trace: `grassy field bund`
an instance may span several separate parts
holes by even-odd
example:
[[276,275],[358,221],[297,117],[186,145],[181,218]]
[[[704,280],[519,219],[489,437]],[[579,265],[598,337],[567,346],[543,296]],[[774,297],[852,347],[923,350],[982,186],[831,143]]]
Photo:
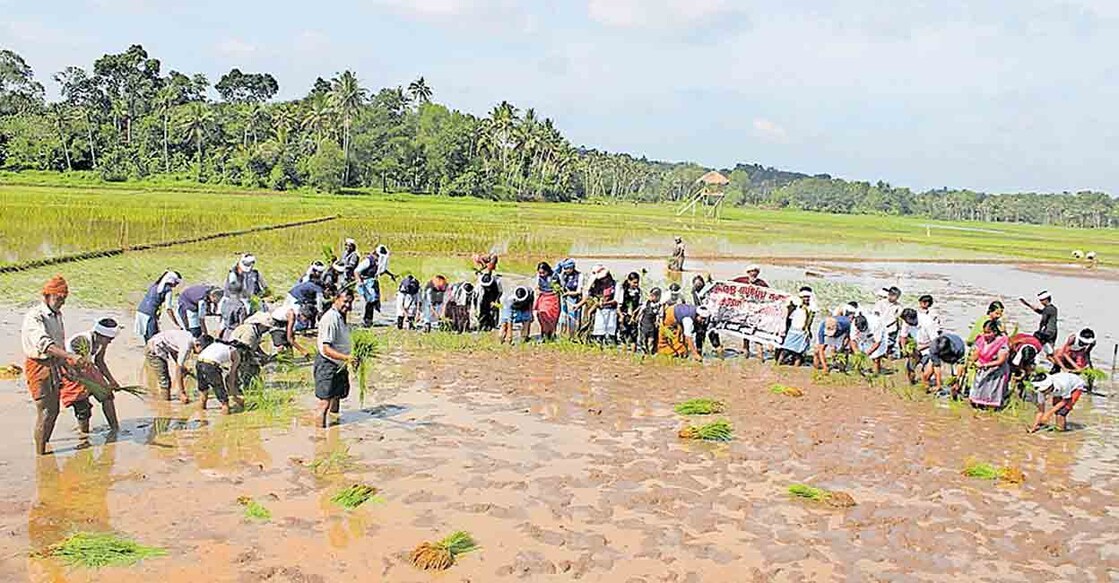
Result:
[[388,245],[394,253],[393,271],[429,276],[440,271],[452,277],[469,273],[469,254],[493,249],[503,254],[503,270],[528,273],[539,259],[554,261],[568,255],[612,257],[649,257],[652,268],[670,253],[672,235],[683,235],[692,257],[756,260],[807,257],[860,261],[869,259],[1035,261],[1067,261],[1073,248],[1098,252],[1103,266],[1113,266],[1119,254],[1119,232],[1013,224],[939,222],[916,218],[827,214],[752,208],[727,208],[720,220],[677,215],[673,206],[620,203],[516,203],[422,195],[364,192],[339,195],[238,190],[185,183],[143,184],[52,183],[42,175],[6,175],[0,176],[0,265],[10,265],[45,257],[111,249],[333,215],[341,218],[327,223],[233,237],[39,268],[0,275],[0,303],[30,302],[46,275],[58,272],[70,279],[74,304],[86,306],[123,306],[131,303],[164,268],[176,268],[190,281],[219,281],[240,252],[253,252],[260,258],[262,271],[273,286],[285,290],[313,259],[322,258],[324,245],[337,249],[343,237],[354,237],[363,251],[378,242]]

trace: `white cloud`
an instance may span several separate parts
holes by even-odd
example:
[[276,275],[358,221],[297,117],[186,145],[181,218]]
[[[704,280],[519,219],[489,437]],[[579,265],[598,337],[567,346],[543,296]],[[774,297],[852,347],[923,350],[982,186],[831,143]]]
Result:
[[752,122],[753,134],[760,139],[773,143],[788,143],[789,139],[787,130],[782,126],[771,120],[763,118],[754,118]]
[[218,42],[215,48],[220,55],[230,58],[248,58],[257,53],[258,47],[254,44],[239,38],[227,38]]
[[494,13],[509,12],[518,8],[518,3],[513,0],[374,0],[374,4],[380,5],[406,16],[427,20],[446,20],[464,17],[471,17]]
[[589,18],[600,25],[630,29],[674,30],[678,31],[699,32],[691,29],[710,26],[720,30],[723,21],[736,20],[742,16],[741,3],[730,0],[588,0],[587,9]]

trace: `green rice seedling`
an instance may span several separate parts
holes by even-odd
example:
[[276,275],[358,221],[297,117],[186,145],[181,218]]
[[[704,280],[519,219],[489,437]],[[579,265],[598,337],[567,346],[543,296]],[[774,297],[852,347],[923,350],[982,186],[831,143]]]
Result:
[[963,473],[965,476],[975,478],[987,480],[996,480],[999,476],[999,469],[992,464],[970,460],[966,463]]
[[726,410],[725,402],[706,398],[694,398],[675,405],[675,412],[682,415],[706,415],[722,413]]
[[100,401],[106,400],[114,392],[124,392],[140,398],[146,396],[146,390],[141,386],[123,386],[114,388],[103,385],[90,379],[78,376],[77,380],[89,393]]
[[1095,368],[1088,368],[1078,373],[1087,383],[1091,384],[1108,380],[1109,374],[1102,370]]
[[848,494],[844,492],[834,491],[814,487],[803,484],[794,484],[789,486],[787,490],[789,494],[795,498],[809,500],[815,502],[822,503],[834,508],[846,508],[855,506],[856,504],[853,498]]
[[799,388],[780,384],[774,384],[769,387],[770,392],[774,394],[792,397],[801,397],[805,394],[803,390]]
[[237,499],[238,504],[244,506],[244,517],[251,520],[268,521],[271,519],[271,512],[264,506],[251,498],[246,496],[242,496]]
[[145,546],[111,533],[100,533],[80,532],[72,535],[63,541],[44,550],[40,555],[58,558],[67,565],[90,568],[99,568],[109,566],[131,566],[145,559],[166,555],[166,551],[160,548]]
[[450,568],[459,556],[477,549],[478,545],[470,535],[464,531],[457,531],[435,543],[424,542],[415,548],[410,555],[410,559],[413,565],[422,570],[444,570]]
[[297,391],[292,389],[267,388],[261,376],[254,376],[247,384],[241,393],[244,400],[244,411],[251,412],[267,421],[279,421],[289,418],[294,412],[294,402]]
[[363,484],[354,484],[339,492],[331,498],[332,502],[347,509],[354,509],[371,500],[375,502],[381,501],[376,495],[378,491],[376,488]]
[[727,420],[719,420],[714,422],[698,426],[689,425],[680,430],[678,434],[679,438],[688,439],[724,442],[733,439],[732,426]]
[[311,462],[307,466],[315,476],[322,477],[333,474],[338,474],[342,473],[354,465],[354,457],[350,454],[348,445],[342,445],[333,449],[329,452]]
[[354,359],[354,368],[359,386],[359,404],[364,405],[368,374],[370,369],[372,360],[376,355],[378,342],[374,333],[369,330],[362,329],[353,331],[351,336],[352,346],[352,355]]

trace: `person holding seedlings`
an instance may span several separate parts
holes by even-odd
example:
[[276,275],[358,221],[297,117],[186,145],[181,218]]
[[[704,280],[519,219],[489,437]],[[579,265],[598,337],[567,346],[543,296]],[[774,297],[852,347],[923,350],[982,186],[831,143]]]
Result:
[[235,329],[248,317],[247,309],[241,298],[241,284],[236,281],[227,284],[226,289],[218,305],[218,310],[221,320],[221,327],[218,338],[227,340]]
[[977,338],[971,361],[976,368],[976,375],[968,397],[973,406],[999,408],[1003,406],[1008,395],[1010,368],[1008,363],[1009,357],[1009,342],[995,321],[988,321],[984,326],[983,334]]
[[401,280],[396,297],[397,329],[404,329],[406,323],[411,330],[415,327],[420,304],[420,283],[412,274],[408,274]]
[[658,345],[658,321],[660,317],[661,308],[662,290],[658,287],[654,287],[650,291],[648,296],[639,310],[637,317],[639,324],[639,345],[644,354],[653,355],[657,353]]
[[[959,336],[952,333],[943,332],[934,339],[930,346],[927,357],[922,362],[922,382],[932,390],[942,391],[944,387],[942,372],[942,364],[948,364],[951,374],[956,380],[950,388],[951,395],[954,399],[959,393],[959,386],[963,376],[963,369],[960,365],[964,360],[967,351],[965,341]],[[935,380],[935,384],[930,383]]]
[[1005,309],[1004,305],[1000,300],[995,300],[990,303],[984,316],[976,321],[973,325],[967,341],[968,346],[974,345],[975,341],[982,333],[985,323],[992,320],[999,324],[1001,330],[1003,327],[1001,321],[1004,315]]
[[[63,370],[60,398],[61,407],[72,407],[81,433],[86,434],[90,433],[90,420],[92,416],[92,407],[89,392],[79,379],[83,378],[109,389],[116,389],[120,386],[108,368],[104,358],[108,347],[118,334],[120,328],[116,320],[111,318],[102,318],[96,322],[91,330],[71,336],[67,341],[67,350],[82,357],[82,361],[77,366]],[[112,390],[103,397],[96,397],[112,433],[119,431],[119,424]]]
[[[1033,425],[1027,431],[1031,433],[1036,432],[1052,418],[1056,417],[1058,431],[1067,431],[1067,417],[1083,393],[1087,391],[1086,381],[1076,374],[1061,371],[1049,375],[1044,379],[1033,384],[1037,395],[1037,403],[1038,411]],[[1050,401],[1050,407],[1046,407],[1046,401]]]
[[308,329],[314,324],[307,320],[314,316],[312,312],[301,307],[288,303],[284,303],[270,313],[271,321],[271,328],[270,333],[273,346],[278,352],[288,349],[294,349],[305,357],[310,353],[300,345],[295,336],[295,330],[300,329]]
[[850,341],[851,319],[849,315],[837,315],[826,318],[818,330],[813,363],[816,368],[827,374],[830,370],[828,362],[829,356],[850,351]]
[[478,309],[478,320],[479,330],[485,332],[497,329],[499,317],[499,308],[502,296],[502,288],[499,276],[491,272],[480,273],[478,285],[481,291]]
[[591,273],[591,283],[588,289],[586,302],[592,303],[594,307],[594,320],[591,335],[591,340],[601,345],[606,342],[616,343],[618,312],[617,285],[610,271],[604,265],[596,265]]
[[313,376],[315,384],[315,394],[319,401],[316,421],[319,427],[326,428],[329,411],[339,411],[341,400],[348,396],[350,388],[348,365],[353,364],[352,347],[349,327],[346,323],[346,315],[351,311],[354,295],[352,290],[347,289],[342,291],[334,299],[330,309],[323,315],[318,327],[318,350],[313,367]]
[[197,338],[208,334],[205,318],[218,313],[218,306],[224,295],[222,288],[208,284],[200,284],[185,288],[178,297],[176,319],[181,328],[188,331]]
[[1097,342],[1093,330],[1086,328],[1081,330],[1078,334],[1070,335],[1065,343],[1054,352],[1053,359],[1055,366],[1055,370],[1065,370],[1076,374],[1093,367],[1091,356],[1091,352]]
[[36,405],[36,420],[34,438],[37,455],[44,455],[59,413],[62,370],[64,366],[77,367],[82,357],[65,349],[65,336],[61,311],[69,295],[69,289],[66,280],[59,274],[46,281],[41,293],[42,301],[26,313],[21,328],[21,344],[25,359],[23,372],[29,392]]
[[[226,281],[225,296],[235,297],[241,300],[246,309],[246,313],[250,315],[258,310],[253,299],[267,296],[268,289],[262,276],[256,268],[256,257],[251,254],[244,254],[230,270]],[[236,282],[238,284],[235,289],[232,284]],[[239,290],[234,296],[233,289]]]
[[261,342],[264,335],[273,329],[274,320],[271,313],[258,312],[249,317],[230,334],[230,342],[240,347],[242,351],[240,364],[238,368],[238,376],[241,384],[246,385],[252,379],[259,375],[261,364],[272,358],[261,349]]
[[388,275],[393,281],[397,281],[397,276],[389,270],[390,253],[388,248],[384,245],[378,245],[370,254],[359,263],[355,270],[358,289],[365,303],[362,323],[365,328],[373,325],[374,316],[381,311],[381,293],[379,281],[381,276]]
[[658,354],[680,357],[686,357],[690,355],[695,361],[701,361],[703,357],[696,340],[696,324],[706,321],[710,316],[710,312],[706,306],[694,306],[686,304],[679,304],[666,308],[658,348]]
[[935,339],[940,333],[939,328],[931,317],[926,314],[918,313],[914,308],[905,308],[901,313],[901,320],[904,326],[901,332],[902,337],[913,340],[913,351],[908,355],[907,370],[907,375],[911,384],[916,383],[918,371],[928,362],[929,349]]
[[239,391],[238,382],[238,370],[241,360],[241,349],[234,345],[219,341],[210,342],[199,354],[196,366],[196,373],[200,395],[199,410],[205,411],[208,399],[208,392],[212,389],[216,398],[219,402],[222,416],[230,414],[229,398],[232,396],[236,404],[243,409],[244,403]]
[[501,332],[501,343],[508,342],[512,344],[514,336],[513,332],[516,326],[521,326],[522,338],[525,342],[529,339],[533,317],[532,310],[534,303],[534,293],[527,287],[522,285],[515,288],[502,299],[501,304],[500,322]]
[[1054,343],[1058,337],[1058,309],[1052,302],[1052,296],[1046,289],[1037,293],[1038,304],[1032,304],[1024,298],[1018,298],[1021,303],[1041,316],[1038,329],[1034,334],[1042,344],[1044,353],[1051,358],[1054,350]]
[[638,350],[638,322],[637,315],[641,307],[642,299],[642,294],[640,286],[640,275],[636,272],[630,272],[623,282],[619,293],[620,297],[619,308],[620,321],[619,330],[620,343],[634,352]]
[[669,271],[673,271],[680,272],[684,271],[684,265],[686,253],[686,249],[683,240],[679,235],[674,238],[674,250],[668,264]]
[[159,321],[163,310],[173,322],[177,321],[172,309],[171,297],[175,288],[182,283],[182,276],[177,272],[168,269],[148,289],[144,297],[138,306],[135,319],[135,334],[146,343],[160,331]]
[[425,331],[430,332],[433,327],[438,327],[445,317],[445,297],[448,286],[448,280],[442,275],[436,275],[430,279],[424,288],[422,302],[423,307]]
[[460,282],[452,285],[450,297],[445,308],[447,316],[450,320],[452,330],[460,334],[471,331],[471,315],[478,301],[478,295],[472,282]]
[[537,266],[536,289],[536,302],[534,308],[534,317],[540,328],[542,339],[547,340],[554,339],[560,311],[558,291],[559,283],[555,273],[547,262],[540,262]]
[[183,330],[169,330],[157,334],[148,341],[145,347],[145,358],[149,373],[155,375],[160,391],[160,398],[165,401],[170,401],[173,389],[179,395],[181,403],[186,404],[190,402],[184,383],[188,358],[199,350],[200,343],[207,338],[196,340],[190,333]]
[[854,330],[853,341],[854,346],[872,363],[874,375],[882,374],[882,360],[885,356],[888,344],[888,337],[887,328],[881,319],[873,315],[857,314],[852,321]]
[[1009,339],[1011,377],[1013,382],[1019,383],[1032,377],[1035,367],[1037,355],[1042,354],[1043,349],[1042,345],[1033,334],[1021,333],[1013,335]]
[[557,266],[561,297],[561,309],[560,332],[569,338],[574,338],[579,328],[581,320],[581,309],[584,285],[582,273],[577,270],[575,260],[568,258],[560,262]]

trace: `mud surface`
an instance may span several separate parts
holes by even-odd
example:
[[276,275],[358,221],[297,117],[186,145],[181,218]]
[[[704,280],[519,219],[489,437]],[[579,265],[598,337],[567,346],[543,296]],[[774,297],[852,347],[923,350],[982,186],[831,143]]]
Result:
[[[162,407],[124,395],[118,398],[126,432],[109,444],[102,428],[81,448],[72,415],[64,410],[53,443],[56,454],[36,460],[29,440],[34,409],[21,382],[0,381],[0,429],[8,438],[0,448],[0,581],[490,581],[513,580],[655,581],[986,580],[997,581],[1114,580],[1119,573],[1119,462],[1099,437],[1116,434],[1114,415],[1076,411],[1072,433],[1027,436],[1020,425],[962,409],[907,401],[884,389],[812,383],[806,371],[777,370],[752,362],[692,364],[641,362],[627,356],[530,351],[509,353],[409,354],[392,349],[379,360],[364,410],[350,397],[338,426],[324,431],[306,424],[311,388],[304,387],[298,415],[270,424],[252,414],[199,416],[175,403]],[[28,555],[76,530],[115,530],[170,552],[129,569],[73,570]],[[675,434],[685,421],[671,410],[674,403],[699,395],[726,400],[736,439],[727,444],[680,441]],[[460,528],[471,532],[482,546],[444,574],[419,573],[407,561],[408,550]],[[970,457],[1023,469],[1025,484],[1005,487],[960,475]],[[857,506],[838,508],[791,499],[785,488],[800,482],[851,494]],[[334,492],[356,481],[377,487],[383,500],[346,512],[329,503]],[[133,382],[141,359],[137,342],[128,339],[110,349],[111,365]],[[0,359],[14,359],[19,314],[5,313]],[[243,519],[239,496],[250,496],[272,510],[272,521],[263,523]],[[806,396],[794,400],[768,391],[775,381],[804,388]],[[94,315],[75,312],[66,321],[74,331]]]

